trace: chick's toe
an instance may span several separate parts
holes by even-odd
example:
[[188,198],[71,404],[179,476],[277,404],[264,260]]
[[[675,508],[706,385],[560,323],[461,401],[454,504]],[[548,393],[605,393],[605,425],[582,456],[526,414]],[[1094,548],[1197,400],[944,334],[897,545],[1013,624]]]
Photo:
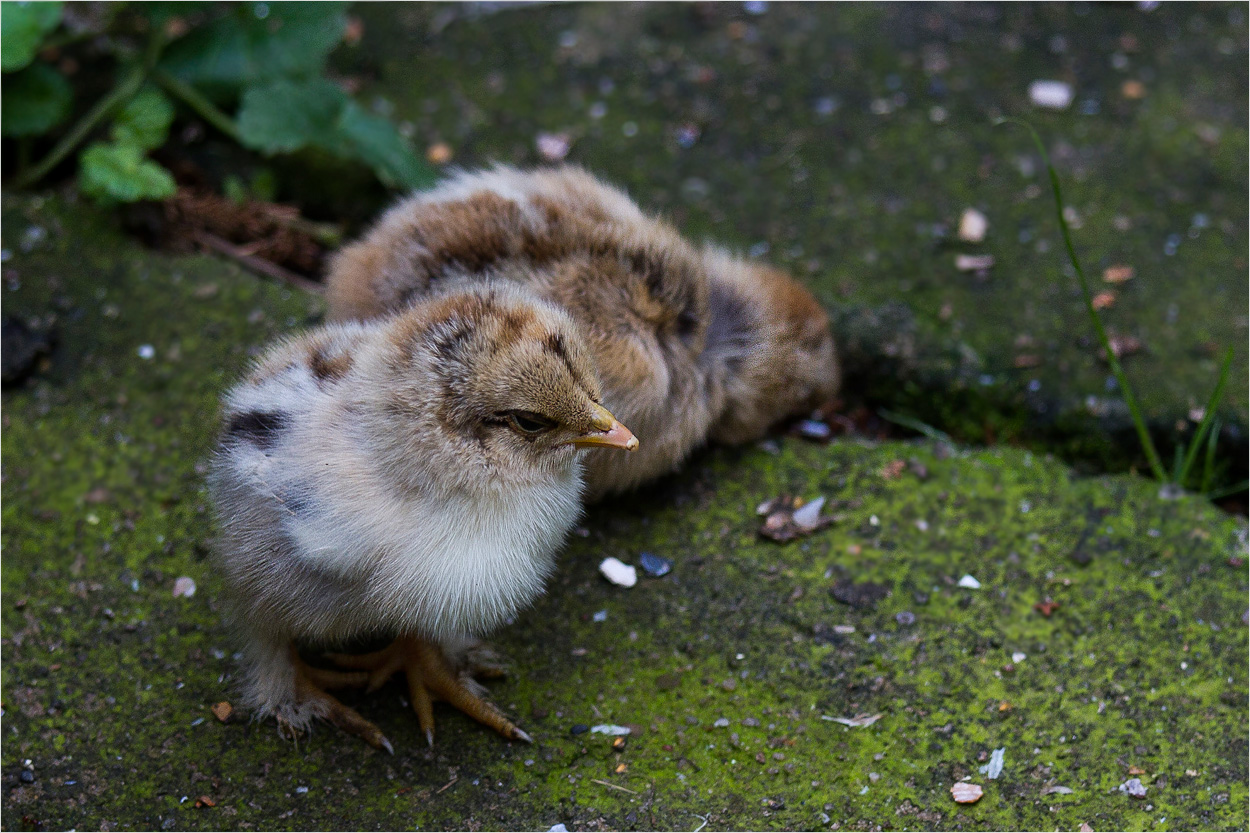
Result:
[[471,676],[495,677],[504,676],[504,670],[487,650],[479,656],[471,656],[467,673],[457,673],[438,645],[417,637],[407,636],[398,638],[385,649],[362,655],[332,654],[327,657],[342,668],[353,669],[342,674],[359,674],[359,683],[374,691],[400,670],[405,676],[413,709],[428,743],[432,746],[434,735],[433,700],[442,700],[508,739],[532,742],[531,737],[516,725],[496,706],[484,697],[485,691]]
[[[317,713],[342,730],[358,737],[373,746],[393,754],[393,746],[378,727],[328,693],[325,689],[358,686],[367,683],[367,675],[363,673],[320,669],[308,665],[296,655],[292,657],[295,667],[295,686],[297,698],[302,702],[311,705]],[[279,730],[286,737],[293,737],[299,733],[298,728],[279,717]]]

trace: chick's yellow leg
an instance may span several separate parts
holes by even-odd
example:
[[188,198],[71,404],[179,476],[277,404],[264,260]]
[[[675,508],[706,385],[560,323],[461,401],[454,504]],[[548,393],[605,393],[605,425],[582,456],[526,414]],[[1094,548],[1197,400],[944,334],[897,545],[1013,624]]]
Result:
[[[292,659],[296,673],[296,693],[299,700],[313,705],[318,714],[342,730],[361,738],[374,747],[392,753],[394,748],[378,727],[328,693],[326,689],[361,686],[367,682],[367,675],[361,672],[320,669],[307,665],[292,648]],[[294,727],[282,726],[286,734],[295,734]]]
[[[434,726],[432,703],[434,699],[441,699],[507,738],[532,742],[532,738],[508,719],[496,706],[472,688],[477,685],[458,674],[448,661],[440,647],[417,637],[405,636],[397,639],[385,649],[364,655],[333,654],[328,658],[343,668],[354,669],[369,690],[376,689],[394,674],[402,670],[406,679],[413,709],[429,744],[433,746]],[[494,664],[473,668],[484,676],[502,676],[502,669]]]

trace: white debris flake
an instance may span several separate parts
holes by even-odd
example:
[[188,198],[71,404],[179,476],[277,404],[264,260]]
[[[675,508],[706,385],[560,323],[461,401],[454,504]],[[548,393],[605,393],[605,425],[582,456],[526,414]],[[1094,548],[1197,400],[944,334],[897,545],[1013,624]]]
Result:
[[613,724],[599,724],[591,727],[590,732],[612,736],[625,736],[631,734],[631,728]]
[[635,567],[626,564],[614,557],[608,557],[599,564],[600,573],[613,584],[628,588],[635,586],[637,582],[637,571]]
[[881,719],[882,714],[868,715],[862,714],[851,718],[833,717],[822,714],[822,720],[839,723],[851,727],[864,727],[869,726]]
[[137,352],[139,357],[145,360],[151,360],[155,355],[155,350],[153,346],[149,344],[144,344],[139,347]]
[[981,786],[974,784],[963,782],[958,782],[951,787],[951,792],[952,796],[956,802],[968,804],[977,802],[983,796],[983,790]]
[[568,833],[566,825],[562,823],[559,823],[554,825],[549,828],[548,833]]
[[958,234],[959,239],[966,242],[979,243],[985,239],[989,224],[988,220],[984,214],[973,208],[967,208],[963,213],[960,219]]
[[1119,791],[1134,798],[1140,799],[1145,798],[1148,789],[1144,786],[1139,778],[1132,778],[1122,783],[1119,787]]
[[1067,786],[1055,785],[1043,789],[1042,795],[1058,794],[1064,795],[1071,794],[1075,791]]
[[970,589],[980,589],[982,585],[976,578],[969,574],[966,574],[959,579],[958,584],[959,587]]
[[182,597],[188,598],[194,596],[196,589],[196,583],[192,578],[185,576],[181,576],[175,580],[173,587],[173,595],[175,598]]
[[986,775],[988,779],[992,780],[997,779],[1003,770],[1004,762],[1005,747],[993,750],[990,757],[989,763],[979,768],[979,772]]
[[956,269],[962,272],[981,272],[989,269],[994,266],[995,260],[992,255],[981,255],[959,254],[955,256],[955,265]]
[[1069,108],[1074,98],[1074,92],[1072,86],[1066,82],[1050,80],[1039,80],[1031,83],[1028,91],[1031,102],[1038,107],[1061,110]]
[[1012,663],[1020,663],[1024,661],[1027,657],[1026,653],[1020,652],[1014,652],[1012,655]]
[[809,501],[792,514],[794,523],[806,530],[813,530],[819,525],[820,511],[827,500],[822,496]]

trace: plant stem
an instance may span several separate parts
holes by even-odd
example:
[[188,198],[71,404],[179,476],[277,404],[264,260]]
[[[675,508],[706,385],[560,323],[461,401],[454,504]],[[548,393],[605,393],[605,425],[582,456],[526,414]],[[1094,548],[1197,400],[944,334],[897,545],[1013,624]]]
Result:
[[158,68],[152,72],[154,80],[176,97],[180,99],[211,125],[237,143],[242,144],[239,132],[233,120],[223,112],[206,97],[193,87],[162,69]]
[[1206,405],[1203,418],[1191,442],[1180,472],[1177,482],[1183,485],[1193,464],[1198,456],[1199,449],[1208,430],[1210,430],[1228,378],[1233,356],[1233,348],[1230,347],[1225,355],[1216,387]]
[[1029,132],[1047,169],[1054,198],[1056,215],[1069,258],[1077,274],[1086,308],[1105,353],[1109,366],[1119,385],[1131,414],[1142,447],[1155,478],[1161,482],[1167,482],[1167,475],[1149,433],[1134,392],[1118,359],[1111,347],[1110,341],[1100,317],[1093,304],[1091,289],[1075,252],[1067,222],[1063,215],[1063,202],[1059,180],[1041,138],[1031,125],[1021,120],[1008,118],[1000,121],[1019,125]]
[[44,177],[80,145],[104,119],[132,98],[138,92],[159,55],[165,43],[164,36],[158,32],[149,39],[143,60],[116,86],[93,106],[37,165],[23,173],[13,184],[18,188],[29,187]]
[[28,170],[14,182],[17,188],[26,188],[43,178],[77,147],[81,144],[100,122],[137,93],[146,75],[146,68],[138,67],[133,71],[107,95],[98,101],[36,166]]

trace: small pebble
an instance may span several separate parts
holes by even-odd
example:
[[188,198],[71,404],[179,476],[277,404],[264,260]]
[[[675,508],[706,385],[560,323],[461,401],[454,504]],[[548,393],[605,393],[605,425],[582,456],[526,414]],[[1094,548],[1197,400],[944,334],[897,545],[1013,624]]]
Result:
[[800,422],[797,427],[801,436],[807,439],[817,440],[821,441],[830,439],[832,435],[832,428],[827,424],[821,421],[808,419]]
[[580,735],[589,731],[590,727],[586,724],[579,723],[572,726],[570,730],[573,735]]
[[995,263],[995,258],[991,255],[979,255],[957,254],[955,260],[955,266],[957,270],[964,272],[979,272],[987,270],[993,267]]
[[640,563],[644,571],[648,576],[657,578],[668,574],[672,568],[672,562],[664,558],[649,552],[642,552],[639,557]]
[[915,623],[916,619],[915,615],[909,611],[903,611],[896,614],[895,618],[898,623],[903,626],[909,626]]
[[155,355],[155,350],[153,346],[149,344],[143,344],[138,349],[138,356],[145,360],[151,360]]
[[1147,788],[1144,786],[1139,778],[1131,778],[1120,785],[1118,789],[1123,793],[1135,799],[1144,799],[1147,793]]
[[182,597],[189,598],[194,596],[197,588],[194,580],[186,576],[181,576],[174,582],[173,591],[174,598]]
[[985,239],[989,223],[985,215],[973,208],[968,208],[963,213],[960,220],[958,232],[959,239],[966,242],[979,243]]
[[562,823],[559,823],[554,825],[549,828],[548,833],[568,833],[566,825]]
[[606,609],[595,612],[592,617],[594,622],[602,622],[606,621],[608,613]]
[[1074,98],[1074,92],[1072,86],[1066,82],[1049,80],[1039,80],[1031,83],[1028,90],[1030,100],[1037,106],[1052,109],[1065,109],[1070,106]]
[[622,562],[614,557],[610,557],[603,560],[599,566],[600,573],[613,584],[628,588],[635,586],[637,582],[637,572],[635,568]]
[[966,574],[958,580],[958,586],[960,587],[970,589],[980,589],[982,585],[979,581],[969,574]]
[[1114,265],[1106,268],[1103,273],[1103,280],[1108,283],[1115,284],[1123,283],[1133,278],[1135,274],[1135,270],[1132,266],[1124,265]]
[[426,154],[426,158],[431,164],[438,165],[444,165],[450,162],[454,154],[452,149],[446,142],[438,142],[428,147]]
[[29,770],[22,770],[20,774],[20,780],[24,783],[32,783],[36,780],[33,772]]
[[554,133],[540,132],[536,138],[536,148],[545,161],[556,162],[563,160],[568,154],[571,148],[572,138],[568,133]]
[[722,717],[714,721],[713,726],[719,728],[724,728],[730,726],[730,721],[726,718]]
[[982,787],[978,785],[964,782],[959,782],[952,786],[951,791],[952,796],[957,803],[974,803],[982,797],[983,793]]

